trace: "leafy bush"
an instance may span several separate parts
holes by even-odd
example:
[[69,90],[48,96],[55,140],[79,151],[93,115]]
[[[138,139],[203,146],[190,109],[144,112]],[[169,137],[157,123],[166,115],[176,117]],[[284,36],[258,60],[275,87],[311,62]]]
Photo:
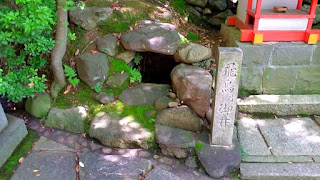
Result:
[[190,32],[188,33],[186,38],[191,41],[198,41],[202,39],[199,37],[199,36],[192,32]]
[[135,65],[139,65],[141,60],[143,59],[142,55],[141,55],[138,53],[136,53],[136,54],[133,61]]
[[0,6],[0,58],[1,62],[0,67],[0,94],[15,102],[19,101],[24,98],[29,97],[38,92],[43,92],[46,88],[44,83],[46,79],[44,75],[39,75],[38,71],[46,65],[47,63],[44,58],[46,53],[49,53],[54,46],[54,41],[52,38],[52,28],[55,24],[56,20],[56,6],[54,0],[16,0],[14,1],[18,8],[16,9],[6,6]]
[[67,65],[64,65],[65,76],[69,78],[68,79],[69,83],[71,83],[74,89],[76,86],[80,81],[77,77],[76,78],[77,74],[75,70],[71,67]]
[[130,68],[130,83],[137,82],[141,82],[142,80],[142,76],[139,70],[138,70],[134,68]]

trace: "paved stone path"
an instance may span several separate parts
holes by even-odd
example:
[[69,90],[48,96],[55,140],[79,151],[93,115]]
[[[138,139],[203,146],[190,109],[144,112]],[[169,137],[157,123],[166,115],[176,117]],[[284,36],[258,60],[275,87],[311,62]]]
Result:
[[[25,114],[28,120],[28,128],[36,131],[40,138],[34,146],[30,154],[25,159],[13,175],[11,180],[22,180],[39,179],[48,180],[52,179],[56,180],[63,179],[74,180],[78,179],[82,180],[111,179],[138,179],[144,175],[146,179],[153,180],[169,179],[176,180],[182,179],[185,180],[207,180],[212,179],[204,172],[198,166],[194,158],[190,158],[183,160],[168,157],[152,152],[141,149],[118,149],[110,148],[100,144],[94,140],[79,134],[72,133],[62,130],[44,127],[38,123],[35,119],[27,114]],[[221,178],[225,180],[230,178]]]
[[254,119],[244,115],[238,122],[238,136],[243,152],[240,168],[241,177],[245,179],[316,179],[320,180],[320,130],[319,117],[316,116],[312,118],[308,117],[299,118],[293,117],[266,119]]

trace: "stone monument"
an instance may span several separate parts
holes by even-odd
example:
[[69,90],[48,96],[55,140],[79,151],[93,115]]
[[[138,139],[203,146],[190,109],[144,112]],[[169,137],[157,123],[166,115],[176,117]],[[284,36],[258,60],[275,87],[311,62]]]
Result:
[[211,129],[212,131],[210,139],[210,144],[216,146],[231,146],[233,134],[234,124],[236,113],[237,100],[240,75],[241,66],[243,54],[240,48],[227,48],[219,47],[219,56],[217,64],[217,68],[215,80],[214,100],[213,107],[213,118],[212,125]]
[[6,115],[3,110],[1,103],[0,106],[0,167],[3,167],[2,166],[11,155],[15,149],[20,143],[27,134],[28,133],[25,125],[23,120],[10,115]]

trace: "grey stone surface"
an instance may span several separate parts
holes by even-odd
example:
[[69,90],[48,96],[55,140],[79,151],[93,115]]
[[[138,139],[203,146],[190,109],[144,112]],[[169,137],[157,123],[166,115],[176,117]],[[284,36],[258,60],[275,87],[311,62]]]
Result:
[[94,98],[102,104],[106,104],[114,101],[114,95],[110,93],[101,92],[99,93],[94,95]]
[[128,87],[129,83],[129,80],[130,74],[126,72],[122,72],[124,73],[117,73],[113,74],[110,76],[108,78],[106,82],[106,83],[110,88],[114,89],[118,88],[122,86],[123,86],[126,82]]
[[129,117],[120,118],[118,117],[113,117],[103,112],[102,113],[98,113],[91,123],[89,133],[91,137],[98,139],[101,143],[110,147],[121,148],[142,148],[147,149],[151,146],[150,141],[152,141],[152,133],[147,129],[142,126],[133,119]]
[[211,138],[210,142],[212,145],[223,146],[231,146],[233,141],[232,137],[236,112],[236,99],[238,94],[238,90],[240,78],[242,58],[242,53],[241,49],[237,48],[223,48],[219,47],[219,58],[217,66],[218,67],[217,72],[215,78],[215,84],[213,110],[213,121],[211,131]]
[[169,85],[161,84],[143,83],[139,85],[132,88],[125,89],[121,94],[119,97],[119,101],[120,99],[124,104],[128,105],[143,106],[154,106],[155,102],[155,101],[161,97],[165,96],[168,91],[170,87]]
[[124,47],[129,50],[140,52],[149,51],[158,53],[162,54],[173,55],[176,51],[180,43],[180,38],[176,29],[175,25],[165,23],[161,23],[156,21],[157,22],[151,22],[148,24],[140,24],[141,28],[135,29],[121,36],[121,42]]
[[216,178],[220,178],[226,175],[232,170],[240,164],[241,158],[240,146],[239,145],[236,134],[236,128],[234,128],[233,141],[233,142],[232,146],[228,147],[219,147],[211,146],[210,147],[208,134],[204,133],[201,133],[198,137],[198,143],[199,141],[202,145],[202,149],[196,151],[196,154],[200,162],[206,171],[211,177]]
[[28,133],[25,125],[23,120],[10,115],[7,115],[8,122],[8,126],[0,133],[0,167],[2,167],[2,166],[11,155],[12,153],[19,144]]
[[155,106],[155,110],[160,111],[168,108],[168,104],[173,101],[172,99],[166,96],[162,97],[159,97],[161,98],[157,99],[154,106]]
[[271,153],[266,143],[265,142],[263,137],[258,128],[259,128],[257,122],[253,119],[247,118],[243,118],[239,121],[238,122],[238,127],[237,125],[238,131],[238,135],[240,144],[243,148],[243,152],[244,150],[248,156],[266,156],[271,155]]
[[79,156],[79,162],[82,162],[84,165],[84,167],[80,167],[80,180],[98,180],[102,179],[115,180],[121,180],[138,179],[145,173],[151,169],[151,161],[141,158],[124,158],[120,156],[116,155],[102,155],[97,153],[87,152]]
[[219,26],[225,22],[228,16],[232,16],[233,14],[231,10],[229,9],[227,9],[227,10],[220,13],[216,15],[215,15],[208,19],[208,21],[211,25],[215,26]]
[[315,49],[313,54],[312,65],[314,65],[319,66],[320,64],[320,44],[319,42],[315,48],[314,46]]
[[144,180],[182,180],[181,178],[167,171],[157,167],[156,168],[150,171],[148,175]]
[[32,98],[28,98],[25,104],[25,108],[27,112],[34,116],[38,118],[44,118],[48,113],[51,107],[51,99],[48,93],[38,93]]
[[279,115],[286,115],[309,114],[309,115],[316,114],[320,115],[320,95],[253,95],[243,99],[237,101],[239,111],[243,112],[254,113],[267,113]]
[[85,7],[84,11],[79,8],[69,11],[69,13],[70,21],[74,23],[82,28],[86,30],[94,30],[97,24],[98,23],[107,19],[112,13],[112,9],[108,7],[104,8],[90,7]]
[[262,133],[268,143],[272,147],[271,152],[276,156],[305,155],[320,155],[320,127],[310,118],[292,118],[290,119],[264,120],[257,120]]
[[134,58],[136,54],[136,53],[135,51],[125,50],[122,52],[121,52],[115,56],[116,58],[122,60],[126,62],[126,64],[129,64]]
[[227,4],[225,0],[208,0],[208,3],[209,7],[213,8],[215,10],[221,11],[227,8]]
[[292,93],[295,94],[307,93],[314,94],[320,94],[320,67],[303,67],[298,69],[297,79],[296,83],[295,88]]
[[173,68],[171,74],[171,78],[172,82],[173,90],[181,101],[195,111],[195,113],[201,117],[204,117],[207,112],[209,108],[211,95],[212,77],[210,73],[201,68],[193,66],[189,66],[182,63]]
[[107,55],[103,53],[85,53],[76,57],[77,65],[77,71],[80,78],[83,81],[89,86],[92,87],[100,83],[100,84],[104,82],[108,75],[109,69],[109,63]]
[[[289,44],[287,43],[277,43],[274,47],[273,53],[272,62],[271,64],[275,66],[293,66],[310,65],[311,59],[312,53],[313,55],[313,47],[303,42],[293,42]],[[295,58],[288,58],[288,55]]]
[[3,110],[1,103],[0,104],[0,134],[8,125],[8,123],[7,118]]
[[319,156],[317,157],[313,157],[314,161],[318,163],[320,163],[320,157]]
[[262,94],[262,90],[263,72],[263,68],[258,67],[254,68],[249,67],[242,67],[241,71],[241,75],[240,84],[241,89],[249,90],[250,91],[254,91],[258,94]]
[[263,80],[263,93],[266,94],[290,94],[291,90],[295,87],[295,83],[297,74],[296,69],[289,68],[283,67],[266,67],[264,71]]
[[294,162],[303,163],[310,163],[314,162],[313,158],[317,158],[318,157],[304,156],[254,156],[246,155],[248,156],[243,156],[241,160],[243,161],[241,162],[253,162],[270,163],[296,163]]
[[37,142],[33,147],[32,150],[35,151],[51,151],[68,152],[76,152],[75,150],[67,147],[63,145],[52,140],[50,140],[43,136],[41,136],[39,140]]
[[240,168],[241,178],[244,179],[267,180],[316,180],[320,179],[320,164],[318,163],[291,163],[293,164],[285,163],[241,163]]
[[30,180],[34,179],[45,180],[59,180],[61,179],[76,180],[76,163],[75,154],[71,153],[67,153],[45,152],[31,152],[15,172],[10,180]]
[[68,109],[64,109],[52,108],[49,112],[44,124],[48,127],[52,127],[60,129],[64,129],[75,133],[84,133],[85,129],[84,124],[85,126],[85,121],[87,117],[87,111],[85,107],[79,106],[77,107]]
[[109,34],[103,37],[104,38],[99,38],[97,41],[97,49],[101,52],[108,54],[110,56],[115,56],[117,54],[118,48],[117,44],[118,40],[116,37],[111,34]]
[[165,155],[173,156],[179,158],[186,158],[188,155],[189,149],[195,147],[195,137],[193,133],[189,131],[187,131],[180,129],[162,125],[158,124],[156,124],[155,128],[155,132],[156,140],[161,149],[162,153]]
[[208,1],[209,0],[186,0],[186,2],[192,5],[198,6],[201,7],[205,7]]
[[243,52],[243,60],[242,65],[245,67],[260,67],[267,66],[271,57],[270,57],[273,50],[273,47],[269,45],[251,45],[241,44],[241,46],[240,47]]
[[184,44],[180,45],[177,51],[174,55],[174,58],[176,62],[180,62],[188,64],[190,64],[198,62],[211,58],[212,54],[212,53],[211,49],[206,47],[199,44],[193,43],[187,43],[189,44]]
[[157,114],[155,123],[169,126],[186,130],[194,131],[198,131],[201,130],[201,127],[203,123],[201,118],[198,117],[189,107],[185,106],[181,106],[179,107],[172,108],[166,109],[161,111]]

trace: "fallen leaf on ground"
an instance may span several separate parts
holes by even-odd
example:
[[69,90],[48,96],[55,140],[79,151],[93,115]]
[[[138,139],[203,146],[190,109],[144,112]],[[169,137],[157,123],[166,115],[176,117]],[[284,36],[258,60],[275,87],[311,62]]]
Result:
[[25,159],[26,158],[22,157],[19,159],[19,163],[21,164]]

